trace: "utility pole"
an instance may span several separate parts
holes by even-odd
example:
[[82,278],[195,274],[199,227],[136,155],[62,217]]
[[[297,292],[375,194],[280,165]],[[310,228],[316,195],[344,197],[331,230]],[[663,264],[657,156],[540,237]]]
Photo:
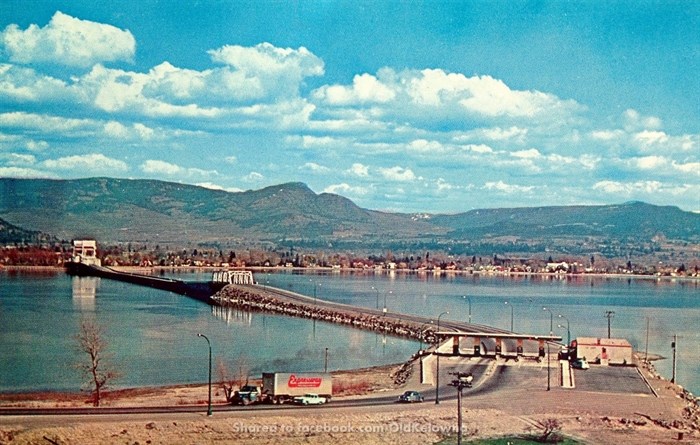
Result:
[[671,382],[675,384],[676,382],[676,348],[677,336],[678,335],[674,334],[672,344],[671,343],[673,353],[673,357],[672,374]]
[[458,414],[458,428],[457,445],[461,445],[462,433],[462,390],[465,388],[470,388],[472,385],[473,376],[471,373],[457,372],[455,373],[450,373],[458,378],[452,380],[450,386],[457,388]]
[[607,334],[608,338],[611,338],[611,321],[614,316],[615,312],[613,311],[606,311],[604,315],[607,319],[608,320],[607,322],[608,332]]
[[649,362],[648,357],[648,353],[649,333],[649,318],[647,315],[646,320],[646,335],[645,354],[645,361],[648,365]]

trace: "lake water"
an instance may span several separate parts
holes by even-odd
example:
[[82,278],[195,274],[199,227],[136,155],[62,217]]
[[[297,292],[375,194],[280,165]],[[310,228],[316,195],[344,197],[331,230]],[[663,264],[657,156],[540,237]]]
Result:
[[[323,371],[328,347],[328,370],[345,369],[405,361],[418,347],[418,343],[318,322],[263,314],[219,313],[216,309],[180,295],[104,279],[70,277],[62,273],[50,274],[0,273],[0,391],[20,391],[41,389],[78,390],[81,380],[73,365],[81,359],[74,339],[83,318],[95,318],[105,331],[114,365],[123,375],[116,383],[120,387],[206,382],[208,351],[206,341],[196,335],[201,332],[211,339],[214,360],[225,360],[233,370],[242,362],[254,376],[264,371]],[[615,312],[610,324],[612,337],[627,338],[638,350],[670,357],[655,363],[658,371],[671,377],[671,340],[677,334],[677,381],[695,394],[700,393],[700,298],[697,281],[611,278],[501,277],[367,273],[288,273],[256,273],[257,282],[329,300],[373,308],[387,306],[389,311],[418,314],[432,317],[449,310],[443,319],[468,321],[471,306],[472,322],[510,329],[511,314],[515,332],[548,334],[552,319],[555,333],[567,338],[567,318],[571,337],[607,337],[607,311]],[[205,281],[210,275],[170,274],[184,280]]]

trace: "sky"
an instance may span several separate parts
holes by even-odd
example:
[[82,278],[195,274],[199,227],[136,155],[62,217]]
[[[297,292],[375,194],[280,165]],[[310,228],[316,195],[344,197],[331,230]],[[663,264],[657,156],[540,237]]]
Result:
[[236,192],[292,182],[305,182],[313,191],[340,194],[364,208],[397,212],[456,213],[482,208],[617,204],[635,200],[700,212],[700,2],[694,1],[323,1],[213,1],[149,0],[106,2],[71,0],[0,0],[0,177],[69,179],[102,176],[173,181]]

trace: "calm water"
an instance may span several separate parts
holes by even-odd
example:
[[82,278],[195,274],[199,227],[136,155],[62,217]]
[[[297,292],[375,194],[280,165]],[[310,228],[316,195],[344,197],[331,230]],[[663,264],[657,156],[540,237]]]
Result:
[[[254,376],[264,371],[323,371],[326,347],[330,371],[403,361],[417,349],[417,343],[322,323],[268,315],[238,313],[218,314],[210,307],[186,297],[115,281],[92,278],[72,278],[63,274],[31,275],[0,273],[0,392],[36,389],[76,390],[81,382],[72,365],[82,358],[76,351],[74,337],[83,318],[94,317],[105,329],[116,368],[123,373],[117,387],[202,382],[207,378],[207,344],[195,334],[202,332],[211,339],[214,357],[228,362],[231,369],[244,362]],[[611,323],[612,336],[626,338],[641,352],[647,347],[647,319],[649,352],[670,357],[655,364],[666,377],[671,375],[671,343],[673,334],[678,334],[677,381],[696,394],[700,394],[700,297],[697,281],[604,279],[598,278],[560,279],[453,276],[386,274],[301,274],[293,273],[256,273],[257,282],[327,299],[371,308],[387,306],[388,310],[436,317],[441,312],[450,311],[443,319],[468,320],[470,302],[473,322],[510,329],[512,307],[515,332],[549,333],[551,313],[542,307],[552,310],[554,331],[566,339],[568,318],[571,336],[607,337],[606,311],[615,311]],[[179,274],[178,278],[201,281],[209,275]]]

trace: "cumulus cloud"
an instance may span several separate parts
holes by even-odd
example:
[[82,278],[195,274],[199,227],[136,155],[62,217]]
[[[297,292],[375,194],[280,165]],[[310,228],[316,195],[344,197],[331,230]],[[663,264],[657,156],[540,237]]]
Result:
[[383,83],[374,76],[366,73],[354,76],[352,86],[335,85],[325,86],[317,90],[313,93],[317,100],[321,100],[332,106],[341,105],[353,105],[377,103],[385,103],[391,101],[396,97],[396,93],[391,86]]
[[18,102],[32,102],[47,101],[51,102],[60,100],[69,101],[74,101],[72,93],[68,90],[66,82],[52,77],[40,74],[33,69],[10,64],[0,64],[0,98]]
[[384,179],[395,181],[411,181],[416,179],[416,175],[414,174],[412,170],[398,166],[387,168],[379,168],[378,170]]
[[23,178],[57,178],[57,176],[52,174],[47,173],[39,170],[29,168],[13,167],[0,167],[0,177]]
[[146,160],[140,167],[143,172],[151,174],[163,174],[172,176],[173,175],[182,174],[185,170],[185,169],[175,164],[159,160]]
[[329,168],[318,164],[313,162],[308,162],[299,168],[300,170],[309,171],[315,173],[326,173],[331,172]]
[[82,174],[86,172],[94,173],[98,172],[119,173],[128,171],[128,167],[126,163],[120,160],[110,158],[98,153],[70,156],[60,158],[53,160],[46,160],[41,163],[46,168],[54,170],[76,171]]
[[358,186],[352,186],[346,183],[342,183],[340,184],[334,184],[327,187],[322,191],[325,193],[330,193],[343,195],[358,196],[362,196],[368,194],[368,189],[364,187]]
[[123,30],[111,25],[78,19],[57,11],[46,26],[42,27],[33,24],[23,31],[15,24],[8,25],[0,36],[1,41],[11,61],[22,64],[37,63],[52,63],[83,68],[91,66],[98,62],[131,61],[135,53],[135,39],[128,30]]
[[259,182],[265,179],[264,175],[258,172],[252,171],[254,172],[251,172],[243,178],[244,181],[249,182]]
[[528,193],[533,191],[535,187],[533,186],[524,186],[508,184],[502,181],[495,182],[486,182],[483,188],[486,190],[495,191],[507,194],[515,194]]
[[263,93],[271,91],[297,94],[300,85],[304,78],[312,76],[319,76],[324,74],[324,66],[323,61],[303,46],[297,49],[287,48],[279,48],[269,43],[265,42],[252,47],[245,47],[237,45],[229,45],[216,49],[208,51],[213,61],[227,65],[234,68],[238,74],[233,76],[230,81],[240,81],[246,79],[254,79],[255,84],[248,86],[258,92],[257,98],[263,97]]
[[598,191],[611,194],[620,194],[628,196],[636,192],[651,193],[659,192],[663,185],[660,181],[648,181],[622,182],[609,180],[605,180],[594,183],[592,189]]
[[368,177],[369,175],[369,167],[360,163],[354,163],[351,167],[351,168],[347,170],[347,173],[359,177]]
[[641,129],[654,130],[661,128],[662,123],[660,118],[652,116],[643,116],[637,111],[633,109],[628,109],[623,112],[622,118],[624,127],[629,132],[637,131]]

